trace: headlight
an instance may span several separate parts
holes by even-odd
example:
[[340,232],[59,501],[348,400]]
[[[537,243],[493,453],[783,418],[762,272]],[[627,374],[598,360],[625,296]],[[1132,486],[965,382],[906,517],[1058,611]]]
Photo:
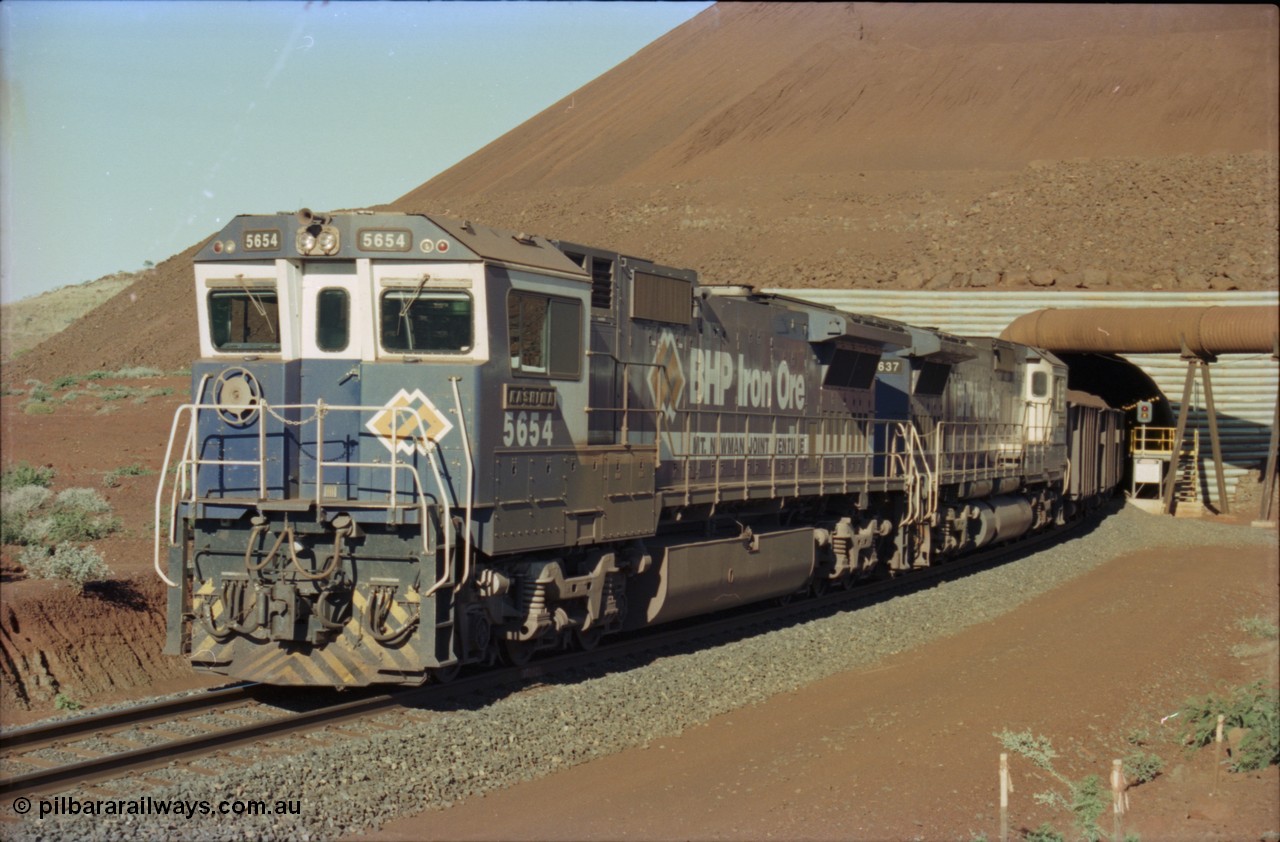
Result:
[[297,251],[303,255],[321,254],[326,255],[332,255],[338,253],[340,246],[340,237],[338,229],[329,225],[312,224],[297,230],[296,243]]

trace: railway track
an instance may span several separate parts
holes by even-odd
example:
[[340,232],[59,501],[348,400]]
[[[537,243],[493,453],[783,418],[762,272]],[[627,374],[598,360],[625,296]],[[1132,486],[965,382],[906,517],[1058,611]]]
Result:
[[[906,576],[833,592],[798,602],[749,606],[703,621],[687,621],[653,631],[624,636],[602,643],[598,649],[560,654],[520,666],[488,670],[444,684],[379,692],[360,692],[355,697],[294,712],[263,712],[271,705],[261,698],[282,690],[249,684],[16,730],[0,735],[0,767],[31,766],[35,769],[0,778],[0,794],[11,796],[61,791],[76,786],[93,784],[254,743],[269,741],[395,710],[407,712],[425,711],[427,716],[446,715],[451,701],[467,695],[492,693],[506,687],[516,687],[576,669],[596,667],[610,660],[641,656],[693,645],[705,646],[721,638],[746,636],[761,628],[805,619],[836,610],[847,610],[926,587],[1032,553],[1047,544],[1071,536],[1085,521],[1079,521],[1066,528],[1030,537]],[[165,739],[148,746],[126,736],[141,728]],[[200,722],[199,718],[213,716],[242,720],[230,728]],[[50,761],[37,755],[51,749],[60,755],[80,758],[73,762]],[[202,733],[185,736],[178,731],[189,726]],[[103,751],[104,742],[121,747],[119,751]]]

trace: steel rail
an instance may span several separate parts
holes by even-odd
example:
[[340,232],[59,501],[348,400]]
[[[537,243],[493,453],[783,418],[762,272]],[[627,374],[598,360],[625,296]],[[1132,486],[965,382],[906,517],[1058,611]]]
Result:
[[149,746],[11,777],[0,781],[0,794],[41,792],[66,783],[91,783],[128,772],[143,770],[184,758],[255,742],[265,736],[279,737],[311,726],[365,715],[404,702],[405,692],[392,692],[308,711],[276,717],[259,722],[171,741],[155,746]]
[[175,714],[216,707],[250,698],[252,691],[262,685],[245,683],[193,694],[176,699],[164,700],[101,713],[90,713],[82,716],[6,731],[0,734],[0,752],[8,752],[19,747],[27,747],[55,743],[100,731],[105,728],[144,724],[167,719]]

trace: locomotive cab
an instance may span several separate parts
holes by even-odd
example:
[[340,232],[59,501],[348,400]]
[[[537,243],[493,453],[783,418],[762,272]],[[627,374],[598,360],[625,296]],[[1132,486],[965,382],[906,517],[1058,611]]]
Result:
[[[322,217],[305,212],[293,216],[238,217],[196,256],[195,279],[201,358],[192,365],[192,403],[179,410],[168,447],[179,469],[172,495],[167,580],[176,585],[170,599],[170,652],[184,649],[196,666],[279,683],[363,684],[391,680],[418,681],[467,657],[453,628],[462,608],[452,596],[468,566],[457,561],[485,543],[487,524],[473,514],[477,486],[492,484],[492,463],[476,456],[510,442],[571,445],[586,438],[584,418],[555,410],[583,403],[581,369],[589,288],[585,273],[544,240],[511,236],[463,223],[399,214],[362,214]],[[514,376],[539,385],[520,392],[542,411],[510,413],[507,421],[477,412],[485,389]],[[512,321],[511,355],[490,348],[490,306],[498,310],[491,321]],[[266,641],[277,643],[272,657],[245,667],[246,653]],[[370,638],[385,646],[376,660],[352,655]],[[473,649],[488,645],[477,631]]]

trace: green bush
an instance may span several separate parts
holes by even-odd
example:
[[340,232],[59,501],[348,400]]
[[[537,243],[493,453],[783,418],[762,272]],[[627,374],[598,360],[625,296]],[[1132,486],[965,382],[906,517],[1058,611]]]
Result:
[[1151,752],[1135,751],[1126,756],[1123,761],[1123,771],[1126,777],[1135,784],[1139,784],[1149,782],[1159,775],[1163,768],[1163,759]]
[[30,379],[25,382],[30,388],[27,394],[28,399],[26,403],[41,403],[49,401],[52,396],[46,387],[40,380]]
[[1237,625],[1240,630],[1251,636],[1267,640],[1274,639],[1280,636],[1280,627],[1261,616],[1243,617],[1238,620]]
[[142,476],[151,473],[139,463],[133,463],[133,464],[117,468],[104,475],[103,482],[104,487],[113,488],[120,486],[120,478],[127,476]]
[[[1005,730],[995,734],[1006,751],[1023,756],[1058,780],[1070,795],[1069,800],[1059,792],[1049,790],[1034,794],[1033,799],[1036,803],[1067,810],[1072,814],[1082,838],[1094,842],[1103,838],[1097,820],[1110,804],[1110,796],[1097,775],[1089,775],[1079,781],[1072,781],[1054,768],[1053,762],[1058,756],[1048,738],[1034,735],[1029,731],[1015,733]],[[1063,839],[1047,823],[1032,833],[1041,833],[1046,835],[1029,837],[1047,841]]]
[[58,693],[55,697],[54,703],[55,709],[73,711],[82,709],[83,705],[64,693]]
[[1099,775],[1089,775],[1079,781],[1072,783],[1070,787],[1072,798],[1070,808],[1082,837],[1090,842],[1099,842],[1103,837],[1103,833],[1097,822],[1112,803],[1109,789],[1104,788]]
[[92,488],[71,488],[59,493],[54,503],[30,514],[22,528],[20,538],[23,543],[49,545],[66,542],[85,542],[95,540],[117,531],[121,528],[120,520],[111,516],[111,506]]
[[162,376],[161,372],[155,369],[147,367],[126,367],[114,372],[111,376],[121,379],[137,379],[154,378]]
[[53,495],[47,488],[37,485],[28,485],[10,490],[0,491],[0,543],[7,544],[22,543],[24,529],[32,513],[41,507]]
[[122,400],[134,397],[140,394],[139,390],[130,387],[120,386],[114,386],[104,390],[99,396],[103,400],[109,401]]
[[111,509],[110,505],[96,490],[89,488],[68,488],[58,494],[54,506],[59,510],[88,514],[110,513]]
[[19,561],[32,578],[65,580],[73,584],[82,592],[87,582],[104,580],[111,575],[111,571],[97,551],[92,546],[80,547],[73,544],[61,543],[51,551],[45,546],[28,546],[19,554]]
[[0,544],[17,544],[22,542],[22,537],[26,521],[26,516],[19,512],[10,510],[7,505],[0,504]]
[[1185,742],[1193,748],[1205,746],[1215,739],[1218,715],[1224,715],[1224,729],[1240,728],[1247,731],[1233,758],[1232,771],[1252,771],[1280,763],[1280,692],[1258,681],[1246,686],[1236,688],[1224,698],[1213,694],[1189,699],[1181,710],[1184,727]]
[[1065,842],[1065,837],[1054,828],[1048,822],[1044,822],[1040,826],[1033,830],[1028,831],[1025,836],[1026,842]]
[[53,468],[48,466],[39,466],[33,467],[24,462],[6,468],[0,476],[0,489],[9,490],[33,485],[47,488],[51,485],[55,473]]

